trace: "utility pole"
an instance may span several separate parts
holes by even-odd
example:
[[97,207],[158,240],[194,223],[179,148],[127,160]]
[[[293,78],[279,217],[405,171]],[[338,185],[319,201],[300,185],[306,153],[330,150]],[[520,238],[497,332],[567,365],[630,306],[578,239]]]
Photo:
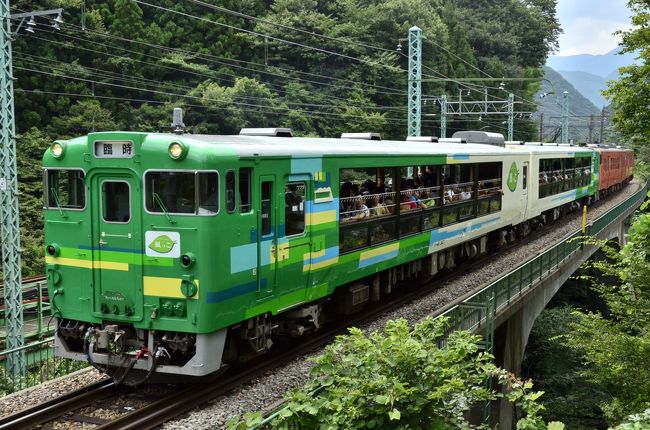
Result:
[[600,125],[600,130],[599,143],[601,143],[601,145],[604,141],[604,132],[605,112],[605,107],[603,107],[601,112]]
[[409,29],[408,43],[409,47],[408,78],[408,136],[421,136],[421,67],[422,45],[422,31],[418,26],[414,26]]
[[507,140],[511,141],[513,140],[514,122],[514,94],[510,93],[508,97],[508,138]]
[[543,142],[543,138],[544,122],[544,114],[543,111],[540,115],[540,124],[539,141],[542,142]]
[[564,91],[563,94],[562,117],[562,144],[568,144],[569,140],[568,120],[569,110],[569,95],[567,91]]
[[593,144],[593,133],[595,125],[595,121],[594,116],[592,113],[590,116],[590,120],[588,128],[588,142],[589,144]]
[[[7,349],[11,350],[24,345],[21,270],[21,255],[19,221],[18,188],[16,158],[15,123],[12,60],[12,38],[11,25],[12,19],[21,19],[16,31],[16,35],[28,17],[26,31],[33,32],[36,25],[34,18],[38,16],[56,15],[54,28],[58,28],[58,24],[61,20],[62,9],[23,13],[10,15],[9,0],[0,0],[0,11],[2,22],[0,33],[0,189],[0,238],[2,253],[2,260],[5,302],[6,342]],[[25,373],[25,357],[23,352],[8,354],[6,368],[11,376],[15,379]]]
[[447,97],[446,95],[442,95],[440,99],[441,111],[440,137],[441,138],[446,138],[446,128],[447,120],[446,122],[447,110],[448,107],[447,102]]

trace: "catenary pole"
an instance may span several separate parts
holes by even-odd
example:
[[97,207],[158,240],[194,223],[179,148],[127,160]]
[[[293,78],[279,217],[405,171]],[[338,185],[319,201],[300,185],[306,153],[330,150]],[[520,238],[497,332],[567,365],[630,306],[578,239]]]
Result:
[[563,93],[562,117],[562,143],[566,145],[569,141],[568,117],[569,113],[569,94],[566,90]]
[[[24,345],[21,267],[19,217],[15,130],[12,62],[11,23],[9,0],[0,0],[0,10],[2,18],[2,27],[0,35],[0,116],[0,207],[2,262],[5,300],[6,346],[10,350]],[[16,353],[8,355],[6,368],[11,375],[15,376],[24,374],[25,366],[24,353]]]
[[408,136],[421,136],[421,72],[422,40],[422,31],[418,26],[414,26],[409,29],[408,44],[409,48],[408,75]]
[[[0,236],[4,289],[6,332],[6,348],[10,350],[24,346],[21,266],[21,248],[20,243],[18,187],[16,156],[16,142],[12,60],[12,39],[22,27],[26,19],[30,20],[26,26],[33,33],[34,18],[44,16],[56,16],[55,23],[57,29],[64,9],[57,9],[10,14],[9,0],[0,0],[0,13],[2,20],[2,27],[0,31],[0,179]],[[13,379],[25,374],[25,360],[24,351],[8,354],[6,368]],[[20,20],[15,34],[11,32],[12,20]]]

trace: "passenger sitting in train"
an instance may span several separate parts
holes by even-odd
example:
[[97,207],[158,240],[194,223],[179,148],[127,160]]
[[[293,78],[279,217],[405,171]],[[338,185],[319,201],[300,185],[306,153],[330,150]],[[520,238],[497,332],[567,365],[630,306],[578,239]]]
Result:
[[410,195],[406,192],[402,192],[400,196],[401,200],[400,205],[400,210],[402,211],[406,211],[413,210],[418,208],[418,206],[417,202],[412,199]]
[[435,206],[435,198],[433,198],[429,190],[424,188],[420,196],[420,200],[422,207],[427,208]]
[[460,193],[460,200],[467,200],[471,199],[473,194],[473,190],[471,185],[468,185],[465,190]]
[[374,194],[368,197],[367,203],[366,203],[369,208],[370,216],[382,216],[390,214],[389,210],[379,201],[379,194]]
[[370,213],[368,207],[364,204],[364,200],[362,196],[358,196],[353,199],[353,205],[349,212],[349,217],[341,220],[341,222],[346,222],[357,221],[369,217]]

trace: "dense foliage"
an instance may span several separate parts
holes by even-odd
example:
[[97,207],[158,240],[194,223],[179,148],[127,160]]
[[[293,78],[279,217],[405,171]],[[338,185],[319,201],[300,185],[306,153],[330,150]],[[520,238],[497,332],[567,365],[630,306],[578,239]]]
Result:
[[650,407],[650,368],[647,364],[650,351],[650,213],[642,213],[637,217],[629,231],[629,243],[619,252],[616,248],[602,247],[608,254],[608,260],[594,263],[599,270],[608,275],[618,277],[621,282],[601,284],[595,287],[605,302],[609,313],[606,317],[599,313],[578,313],[579,321],[572,325],[572,332],[567,336],[568,344],[583,354],[588,365],[582,373],[603,392],[608,394],[601,407],[611,423],[620,422],[625,416],[642,411]]
[[539,387],[549,392],[545,401],[546,411],[542,412],[543,418],[563,420],[570,429],[602,429],[622,423],[619,428],[648,428],[648,409],[650,405],[650,370],[647,364],[650,353],[650,215],[647,203],[631,225],[627,245],[622,249],[609,243],[597,242],[603,248],[601,257],[585,264],[581,270],[577,285],[563,287],[565,298],[559,302],[572,305],[545,310],[536,322],[532,332],[526,360],[528,375],[534,378]]
[[[304,387],[289,393],[287,406],[272,424],[274,428],[381,429],[471,429],[468,419],[468,411],[498,397],[497,389],[487,388],[486,381],[492,377],[504,385],[507,398],[518,406],[524,417],[517,424],[518,429],[542,430],[548,427],[538,415],[542,408],[537,400],[543,393],[532,391],[532,383],[519,380],[497,368],[491,355],[480,351],[480,337],[465,331],[455,331],[448,335],[446,346],[442,348],[438,346],[448,327],[445,318],[435,320],[429,317],[416,324],[412,331],[406,320],[388,321],[384,333],[367,333],[352,327],[348,336],[341,336],[319,356],[313,359],[315,365],[311,370],[311,378]],[[230,429],[242,430],[260,423],[260,414],[249,414],[243,421],[231,420]],[[565,427],[556,423],[547,428],[559,430]]]
[[[12,0],[12,12],[64,7],[64,23],[59,31],[52,28],[53,21],[38,17],[35,35],[21,31],[13,44],[20,181],[25,270],[24,275],[42,273],[39,171],[38,161],[48,142],[108,129],[151,131],[168,130],[173,106],[183,107],[192,132],[237,133],[244,126],[289,126],[299,135],[337,136],[344,131],[376,131],[393,138],[403,138],[406,132],[407,43],[402,54],[394,49],[413,24],[421,27],[426,40],[423,46],[424,93],[427,98],[445,93],[456,96],[460,85],[439,79],[444,77],[509,76],[536,76],[548,53],[557,46],[559,27],[555,14],[555,0],[458,1],[372,0],[224,0],[204,2],[162,0],[157,2],[126,0]],[[508,90],[530,100],[537,86],[533,81],[512,82],[501,91],[491,82],[490,96],[505,98]],[[430,102],[424,106],[423,134],[438,134],[437,112]],[[532,137],[535,128],[523,119],[516,119],[517,138]],[[475,118],[449,123],[449,129],[476,128]],[[504,132],[503,117],[478,125]],[[479,96],[483,88],[471,83],[474,95]],[[517,105],[524,111],[532,107]]]
[[647,1],[639,0],[629,0],[628,5],[633,12],[632,23],[634,27],[630,31],[619,32],[622,36],[622,53],[637,53],[639,62],[633,65],[621,68],[621,78],[617,81],[611,82],[605,96],[611,100],[614,111],[614,121],[618,128],[625,137],[639,145],[646,145],[650,138],[650,131],[647,126],[650,119],[650,112],[647,108],[650,97],[650,86],[647,81],[650,76],[650,32],[647,31],[650,24],[650,5]]

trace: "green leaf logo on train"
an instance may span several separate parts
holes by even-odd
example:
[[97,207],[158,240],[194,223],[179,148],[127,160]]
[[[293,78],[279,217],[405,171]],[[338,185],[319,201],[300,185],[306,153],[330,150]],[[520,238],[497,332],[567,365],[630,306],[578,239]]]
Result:
[[518,181],[519,173],[516,162],[513,162],[511,165],[507,180],[507,184],[508,188],[512,193],[516,190]]
[[162,235],[157,237],[149,244],[149,248],[158,253],[164,254],[169,253],[173,248],[176,242],[166,235]]

